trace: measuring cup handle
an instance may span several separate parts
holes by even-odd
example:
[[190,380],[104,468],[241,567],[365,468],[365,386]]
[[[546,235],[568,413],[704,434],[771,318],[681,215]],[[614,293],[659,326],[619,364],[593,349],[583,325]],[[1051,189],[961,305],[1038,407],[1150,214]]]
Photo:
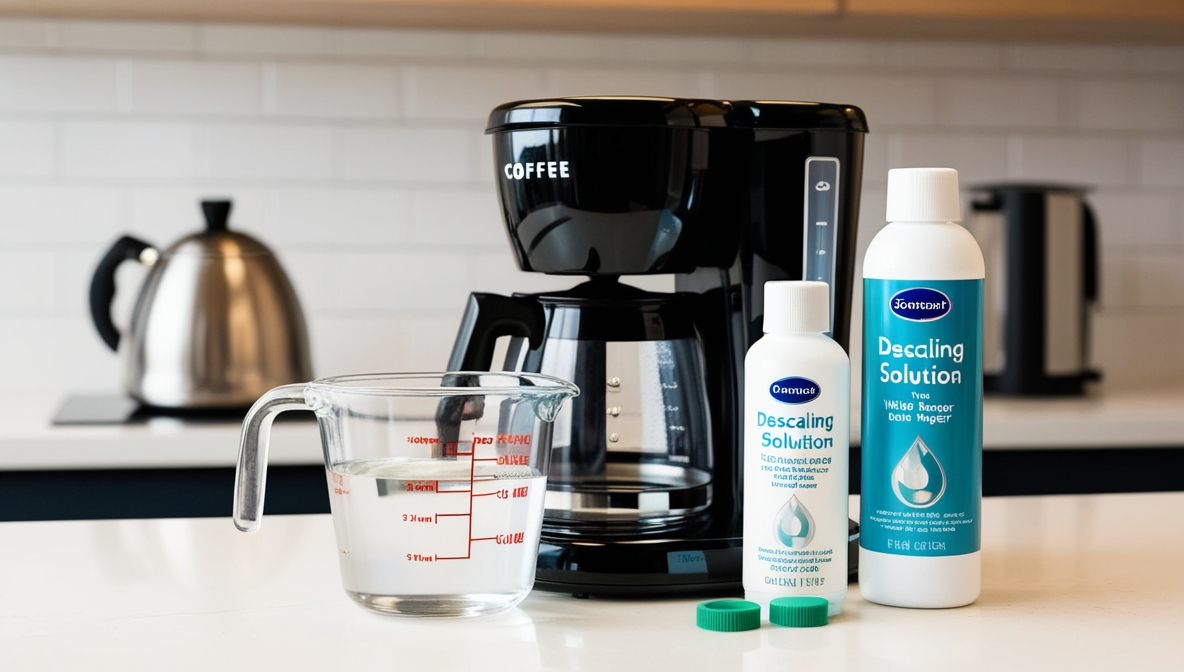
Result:
[[254,532],[260,527],[266,482],[266,470],[271,424],[278,413],[289,410],[307,409],[304,399],[305,384],[294,384],[274,388],[260,397],[247,413],[242,428],[234,491],[233,517],[236,527],[243,532]]

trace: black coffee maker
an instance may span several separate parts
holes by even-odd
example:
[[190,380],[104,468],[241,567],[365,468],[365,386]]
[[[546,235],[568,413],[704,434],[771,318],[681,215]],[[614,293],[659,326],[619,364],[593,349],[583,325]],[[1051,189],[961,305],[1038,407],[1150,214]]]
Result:
[[[541,372],[576,382],[582,392],[556,422],[536,587],[580,595],[696,593],[739,589],[741,576],[741,398],[744,352],[761,334],[764,281],[786,279],[824,279],[833,285],[833,337],[847,344],[865,119],[860,109],[844,105],[758,101],[735,102],[645,97],[584,97],[509,103],[493,110],[486,130],[494,140],[499,196],[510,242],[522,270],[588,278],[567,291],[508,296],[472,294],[448,366],[453,371],[489,370],[498,337],[510,336],[502,370]],[[675,274],[675,293],[646,292],[621,281],[622,275]]]

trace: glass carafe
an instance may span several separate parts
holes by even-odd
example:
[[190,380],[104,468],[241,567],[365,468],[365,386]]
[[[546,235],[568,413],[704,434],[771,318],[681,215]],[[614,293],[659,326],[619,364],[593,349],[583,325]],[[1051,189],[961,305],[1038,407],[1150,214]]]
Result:
[[[546,331],[536,349],[525,336],[511,339],[503,369],[536,371],[575,382],[584,393],[556,417],[544,526],[545,536],[631,536],[672,532],[695,524],[712,503],[712,431],[703,352],[683,297],[611,286],[607,289],[588,287],[567,293],[537,297],[545,317]],[[614,294],[598,297],[592,291]]]
[[235,488],[234,522],[241,531],[257,531],[263,508],[269,428],[276,413],[310,407],[316,414],[321,434],[343,586],[353,600],[369,610],[390,614],[445,616],[476,615],[498,612],[519,603],[532,588],[554,424],[565,400],[578,394],[576,386],[546,375],[498,373],[350,375],[275,388],[259,399],[244,421]]

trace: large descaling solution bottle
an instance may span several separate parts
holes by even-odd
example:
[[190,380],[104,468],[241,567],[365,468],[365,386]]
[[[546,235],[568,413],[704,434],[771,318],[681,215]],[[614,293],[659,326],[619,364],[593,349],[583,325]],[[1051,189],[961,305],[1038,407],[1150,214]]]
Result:
[[887,226],[875,236],[864,259],[864,315],[861,494],[859,580],[862,596],[872,602],[899,607],[935,608],[963,606],[977,600],[981,585],[980,536],[982,432],[982,308],[984,261],[972,234],[954,222],[961,220],[957,172],[947,168],[913,168],[888,171]]
[[850,403],[850,362],[843,348],[824,333],[830,330],[830,289],[825,282],[777,281],[765,283],[764,336],[749,349],[745,362],[744,428],[743,581],[746,599],[759,603],[766,612],[772,599],[787,596],[818,596],[829,601],[829,615],[838,614],[847,591],[848,550],[848,470]]

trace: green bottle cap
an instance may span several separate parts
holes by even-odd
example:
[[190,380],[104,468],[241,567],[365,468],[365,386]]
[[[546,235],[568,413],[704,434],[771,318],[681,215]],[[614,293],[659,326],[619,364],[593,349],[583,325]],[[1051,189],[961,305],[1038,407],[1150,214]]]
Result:
[[696,624],[701,628],[712,631],[723,632],[735,632],[756,629],[760,627],[761,615],[760,605],[754,602],[739,600],[716,600],[700,603],[697,607]]
[[825,599],[818,597],[796,596],[794,597],[783,597],[774,599],[770,602],[769,619],[774,625],[789,627],[814,627],[827,625],[828,621],[829,602]]

